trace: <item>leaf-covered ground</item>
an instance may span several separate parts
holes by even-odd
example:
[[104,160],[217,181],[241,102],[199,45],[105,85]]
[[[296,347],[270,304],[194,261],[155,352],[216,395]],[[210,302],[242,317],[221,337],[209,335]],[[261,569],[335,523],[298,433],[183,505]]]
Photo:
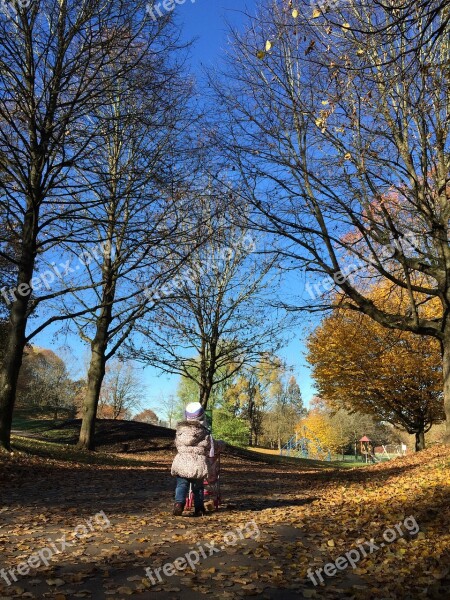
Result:
[[[18,579],[9,586],[0,577],[0,598],[29,598],[156,599],[239,598],[247,596],[266,599],[333,598],[377,599],[450,598],[450,449],[437,448],[365,469],[343,470],[294,463],[262,462],[234,456],[225,457],[222,472],[224,503],[218,512],[202,518],[171,516],[173,481],[169,473],[172,451],[157,451],[146,455],[96,456],[94,465],[91,460],[59,445],[59,451],[68,453],[58,460],[18,453],[11,457],[0,456],[0,569],[12,569],[46,547],[55,549],[47,567],[41,566]],[[333,576],[315,575],[317,587],[307,575],[359,548],[363,548],[368,556],[353,561],[355,568],[342,568]],[[189,554],[194,561],[196,551],[200,557],[194,571],[188,567],[168,576],[160,571],[160,582],[154,570]],[[154,578],[154,586],[144,573],[148,567]],[[169,575],[177,569],[166,566]]]

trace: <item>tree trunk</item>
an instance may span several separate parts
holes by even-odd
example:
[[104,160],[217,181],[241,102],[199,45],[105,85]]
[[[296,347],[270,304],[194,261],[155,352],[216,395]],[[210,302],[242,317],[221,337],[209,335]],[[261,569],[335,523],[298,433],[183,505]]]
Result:
[[18,379],[26,341],[27,312],[29,300],[30,284],[34,270],[38,212],[34,209],[29,209],[25,216],[22,237],[22,251],[17,279],[17,286],[13,294],[14,299],[12,303],[7,331],[7,340],[0,371],[0,451],[10,451],[10,443],[12,422]]
[[[106,353],[108,342],[109,329],[112,321],[112,314],[116,288],[114,276],[115,274],[110,255],[106,255],[102,267],[104,278],[102,300],[103,307],[96,322],[96,332],[91,344],[91,356],[86,394],[83,403],[81,428],[78,447],[92,452],[95,448],[95,426],[101,389],[106,369]],[[112,234],[110,230],[108,241],[112,248]]]
[[254,404],[252,399],[249,399],[248,415],[249,421],[249,439],[248,443],[249,447],[253,447],[253,435],[254,425],[253,420]]
[[211,397],[214,385],[214,378],[215,362],[210,362],[216,360],[211,357],[209,366],[207,366],[207,361],[202,361],[202,369],[205,369],[201,374],[200,396],[199,400],[205,411],[207,409],[209,401]]
[[111,317],[111,306],[109,305],[103,309],[103,314],[98,318],[96,335],[91,345],[91,358],[88,375],[88,380],[86,394],[83,403],[82,416],[82,423],[78,445],[81,448],[91,451],[95,449],[95,426],[101,389],[105,373],[106,361],[105,357],[108,339],[108,333]]
[[420,430],[415,433],[415,451],[418,452],[425,449],[425,437],[424,428],[421,428]]
[[86,394],[83,403],[82,414],[83,412],[82,422],[78,446],[81,448],[91,451],[95,449],[95,427],[99,398],[102,384],[105,373],[105,349],[103,343],[99,342],[97,336],[91,345],[91,349],[92,353],[88,375],[88,380]]
[[17,385],[25,344],[25,334],[26,320],[25,311],[19,307],[13,307],[9,329],[9,334],[0,372],[0,451],[11,451],[10,445],[12,422]]
[[211,388],[207,385],[202,385],[200,391],[200,397],[199,399],[200,403],[204,409],[205,411],[207,408],[208,404],[211,393]]
[[446,335],[441,345],[443,362],[443,386],[444,408],[446,420],[446,430],[444,436],[444,442],[450,446],[450,322],[446,328]]

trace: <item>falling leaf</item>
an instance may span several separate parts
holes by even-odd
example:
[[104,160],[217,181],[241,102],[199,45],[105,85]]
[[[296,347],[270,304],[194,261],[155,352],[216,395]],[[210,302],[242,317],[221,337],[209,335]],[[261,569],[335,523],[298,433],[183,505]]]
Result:
[[344,157],[346,160],[350,160],[352,157],[351,153],[346,153]]
[[313,14],[312,12],[312,17],[315,18],[316,18],[320,17],[322,13],[321,12],[319,9],[314,9]]
[[265,56],[265,52],[261,50],[259,51],[258,51],[256,56],[257,56],[258,59],[263,59]]
[[295,8],[292,12],[292,16],[294,19],[298,18],[299,14],[299,11],[296,9]]
[[266,43],[265,48],[266,52],[270,51],[271,47],[272,49],[272,44],[270,40],[269,39]]

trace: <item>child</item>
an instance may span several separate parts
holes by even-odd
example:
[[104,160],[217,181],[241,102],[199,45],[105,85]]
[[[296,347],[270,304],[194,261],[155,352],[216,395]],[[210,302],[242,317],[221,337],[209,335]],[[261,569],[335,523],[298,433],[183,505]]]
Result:
[[177,427],[175,444],[178,452],[172,464],[171,474],[177,478],[173,516],[181,516],[184,509],[186,498],[189,492],[189,487],[191,482],[194,495],[194,515],[198,517],[206,514],[204,503],[204,479],[208,477],[209,458],[211,450],[212,440],[210,433],[206,426],[206,418],[204,409],[198,401],[187,405],[185,412],[185,420],[180,422]]

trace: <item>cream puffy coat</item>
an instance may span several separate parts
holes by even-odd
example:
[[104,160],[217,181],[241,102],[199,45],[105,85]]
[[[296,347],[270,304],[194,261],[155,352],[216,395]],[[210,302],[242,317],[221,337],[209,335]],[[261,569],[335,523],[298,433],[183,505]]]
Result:
[[175,443],[177,450],[177,454],[173,462],[171,470],[171,475],[191,479],[203,479],[208,477],[210,464],[209,457],[211,446],[211,437],[208,430],[197,420],[179,422],[177,427]]

